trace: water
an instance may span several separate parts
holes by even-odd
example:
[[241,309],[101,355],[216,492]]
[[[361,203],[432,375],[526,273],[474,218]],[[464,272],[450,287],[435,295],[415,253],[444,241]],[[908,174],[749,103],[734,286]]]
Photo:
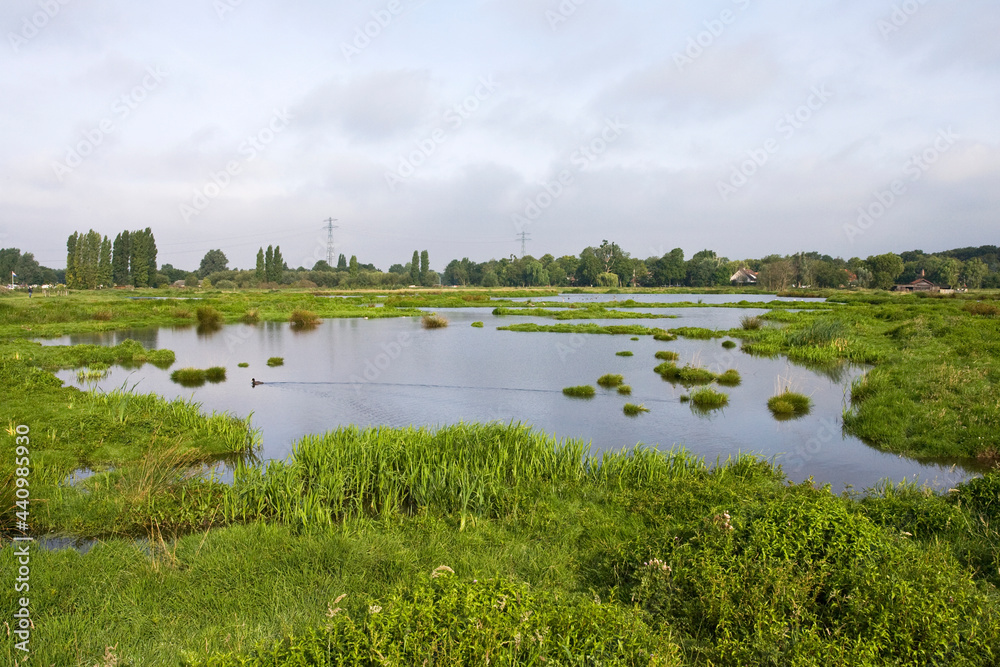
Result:
[[[722,340],[657,342],[647,335],[634,342],[627,336],[499,332],[495,327],[516,322],[553,323],[550,319],[519,316],[494,317],[490,308],[443,310],[451,326],[436,330],[422,330],[419,318],[326,320],[314,330],[296,333],[287,324],[231,325],[211,335],[199,335],[194,328],[148,330],[64,337],[45,344],[93,343],[111,345],[131,337],[148,347],[174,349],[178,359],[172,368],[225,366],[229,380],[190,390],[170,381],[169,372],[147,365],[135,371],[114,367],[106,379],[85,385],[106,391],[124,385],[163,396],[193,398],[206,410],[229,411],[242,417],[252,412],[254,424],[262,430],[264,459],[284,459],[302,435],[327,431],[342,425],[437,426],[466,421],[524,422],[559,438],[572,437],[592,442],[592,452],[630,447],[640,442],[663,448],[682,446],[712,462],[745,451],[781,464],[790,480],[801,481],[810,477],[839,491],[848,485],[864,490],[884,478],[913,480],[946,490],[975,473],[947,463],[923,463],[880,452],[841,432],[841,417],[850,384],[864,369],[846,366],[819,371],[792,364],[785,359],[761,359],[721,347]],[[735,367],[744,378],[740,387],[720,389],[730,395],[729,406],[703,415],[679,399],[687,390],[664,381],[652,370],[659,362],[653,354],[662,348],[679,352],[681,365],[690,362],[718,372]],[[677,319],[587,321],[615,324],[634,323],[652,327],[702,326],[720,330],[735,326],[743,315],[764,312],[756,308],[674,308]],[[768,398],[786,385],[813,398],[812,413],[792,421],[776,422],[765,405]],[[629,398],[600,388],[594,400],[570,399],[561,393],[562,387],[594,383],[604,373],[622,373],[634,392]],[[624,416],[622,406],[627,402],[644,404],[651,412],[635,417]],[[73,370],[58,373],[65,382],[81,387]],[[269,369],[264,362],[271,356],[284,357],[284,366]],[[617,357],[616,352],[631,349],[634,357]],[[251,377],[266,383],[251,389]],[[469,326],[478,319],[486,324],[482,329]]]
[[561,294],[557,296],[545,297],[520,297],[507,299],[501,296],[492,298],[496,300],[504,299],[514,302],[530,302],[600,303],[631,300],[640,303],[675,303],[686,302],[710,304],[719,304],[738,303],[744,301],[751,303],[761,303],[773,301],[792,302],[796,301],[821,303],[826,302],[826,298],[804,298],[782,297],[766,294],[700,294],[696,295],[679,293],[665,294],[645,294]]

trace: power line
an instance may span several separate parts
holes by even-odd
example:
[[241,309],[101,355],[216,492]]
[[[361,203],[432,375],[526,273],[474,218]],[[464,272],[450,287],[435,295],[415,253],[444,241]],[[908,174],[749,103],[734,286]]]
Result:
[[530,234],[523,231],[515,237],[521,240],[521,257],[523,258],[526,254],[526,242],[530,240]]
[[334,254],[335,252],[333,230],[335,229],[339,229],[339,226],[332,224],[338,220],[331,217],[324,221],[327,225],[326,228],[328,232],[327,243],[327,264],[331,267],[335,266],[334,261]]

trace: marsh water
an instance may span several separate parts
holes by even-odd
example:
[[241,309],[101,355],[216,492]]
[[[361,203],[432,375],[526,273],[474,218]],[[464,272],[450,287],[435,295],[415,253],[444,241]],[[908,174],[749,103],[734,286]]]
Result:
[[[443,425],[466,421],[522,422],[559,438],[579,438],[591,443],[593,453],[644,444],[664,449],[681,446],[713,462],[743,452],[773,459],[796,483],[810,477],[839,491],[849,485],[860,491],[884,479],[911,480],[944,490],[976,473],[952,464],[919,462],[879,451],[842,432],[842,416],[852,380],[865,370],[850,366],[816,369],[796,365],[783,358],[758,358],[721,347],[722,339],[658,342],[647,336],[580,335],[499,331],[496,327],[519,322],[554,323],[541,317],[493,316],[490,308],[437,310],[451,321],[446,329],[424,330],[418,317],[326,320],[310,331],[294,331],[285,322],[227,326],[212,334],[199,334],[195,328],[155,329],[73,336],[43,341],[47,344],[116,344],[129,337],[150,348],[173,349],[177,358],[172,368],[225,366],[227,381],[189,389],[170,381],[170,371],[147,365],[139,369],[114,368],[101,382],[80,383],[74,371],[59,372],[60,379],[81,388],[105,391],[121,387],[199,401],[205,409],[253,416],[253,424],[262,430],[264,459],[285,459],[299,437],[347,425],[372,426]],[[653,371],[657,350],[676,350],[680,364],[697,364],[718,372],[735,367],[743,377],[741,386],[720,389],[730,395],[727,408],[702,413],[679,399],[689,389],[668,383]],[[688,326],[726,329],[737,326],[742,315],[766,312],[755,308],[689,308],[647,310],[677,318],[658,320],[585,320],[599,324],[635,323],[666,328]],[[768,398],[787,386],[813,398],[813,411],[797,420],[776,421],[765,406]],[[628,397],[600,388],[592,400],[564,397],[562,387],[594,383],[604,373],[621,373],[634,392]],[[741,295],[644,295],[652,302],[724,299],[739,301]],[[629,418],[621,409],[626,402],[644,404],[650,412]],[[267,367],[269,357],[284,357],[283,366]],[[633,351],[632,357],[616,356],[616,352]],[[473,321],[484,321],[484,328],[471,327]],[[252,389],[251,378],[265,383]]]

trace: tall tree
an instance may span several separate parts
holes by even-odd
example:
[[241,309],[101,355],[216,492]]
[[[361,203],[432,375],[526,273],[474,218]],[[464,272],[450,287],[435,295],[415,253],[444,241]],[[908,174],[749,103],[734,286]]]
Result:
[[349,272],[351,277],[357,277],[359,270],[359,264],[356,256],[352,255],[349,262]]
[[272,282],[274,274],[274,253],[273,246],[269,245],[265,254],[265,278],[266,282]]
[[112,279],[114,284],[119,285],[132,285],[132,280],[130,267],[131,259],[131,239],[129,231],[126,230],[119,233],[114,239],[112,251]]
[[337,268],[339,270],[347,270],[348,268],[347,261],[345,256],[342,252],[338,257]]
[[112,287],[114,284],[113,275],[112,252],[112,241],[105,235],[102,240],[99,253],[98,272],[98,285],[105,287]]
[[79,234],[75,232],[67,238],[67,263],[65,284],[69,288],[75,289],[79,287],[78,284],[76,260],[76,248],[79,243]]
[[142,288],[150,286],[150,281],[154,274],[150,275],[150,254],[152,250],[151,246],[150,239],[144,232],[136,231],[131,234],[130,261],[130,266],[132,278],[132,284],[136,287]]
[[420,259],[418,250],[414,250],[410,266],[410,272],[411,284],[417,285],[420,284],[420,270],[419,263]]
[[280,283],[282,279],[284,270],[284,261],[280,251],[280,246],[276,245],[274,248],[273,259],[273,276],[269,279],[271,282]]
[[867,268],[871,271],[873,286],[879,289],[890,289],[893,285],[897,277],[903,272],[904,266],[901,257],[893,253],[887,253],[877,256],[871,256],[866,260]]
[[265,256],[263,248],[259,248],[256,259],[256,263],[255,276],[258,282],[264,282],[266,279],[266,271]]
[[982,286],[983,280],[989,272],[988,267],[980,258],[976,257],[966,261],[963,271],[962,279],[966,286],[973,289],[978,289]]

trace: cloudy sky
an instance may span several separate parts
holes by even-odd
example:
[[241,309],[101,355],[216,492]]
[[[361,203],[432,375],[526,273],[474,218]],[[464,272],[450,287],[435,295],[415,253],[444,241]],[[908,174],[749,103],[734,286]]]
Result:
[[279,243],[289,266],[311,265],[326,255],[325,218],[337,218],[336,250],[382,267],[408,261],[414,249],[429,249],[433,269],[463,255],[479,261],[520,252],[519,232],[529,234],[528,253],[563,255],[610,238],[638,257],[709,248],[733,259],[813,249],[845,258],[918,248],[929,251],[997,242],[1000,199],[1000,7],[996,0],[743,0],[610,2],[606,0],[175,0],[165,4],[117,0],[5,0],[0,7],[0,118],[0,246],[32,251],[45,266],[65,267],[65,238],[74,231],[153,228],[161,262],[194,269],[208,248],[222,248],[234,266],[251,267],[258,246]]

